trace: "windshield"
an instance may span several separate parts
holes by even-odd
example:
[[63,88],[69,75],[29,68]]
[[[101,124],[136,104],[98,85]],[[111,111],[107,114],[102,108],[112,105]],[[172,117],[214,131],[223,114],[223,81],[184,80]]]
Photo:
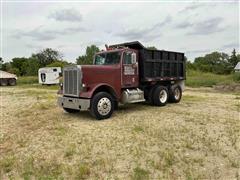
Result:
[[95,65],[109,65],[118,64],[120,62],[121,52],[109,52],[111,53],[107,53],[97,54],[95,57]]

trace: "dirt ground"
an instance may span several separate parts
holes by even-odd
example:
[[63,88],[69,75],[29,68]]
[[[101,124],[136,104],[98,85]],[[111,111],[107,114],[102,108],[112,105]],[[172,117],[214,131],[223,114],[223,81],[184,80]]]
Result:
[[140,104],[133,104],[121,107],[114,113],[111,119],[96,122],[86,111],[76,114],[68,114],[56,105],[56,90],[15,86],[17,87],[0,87],[0,107],[1,113],[0,128],[0,179],[145,179],[229,179],[240,179],[240,94],[224,93],[208,88],[187,88],[180,103],[176,104],[169,104],[164,107],[154,107],[144,103]]

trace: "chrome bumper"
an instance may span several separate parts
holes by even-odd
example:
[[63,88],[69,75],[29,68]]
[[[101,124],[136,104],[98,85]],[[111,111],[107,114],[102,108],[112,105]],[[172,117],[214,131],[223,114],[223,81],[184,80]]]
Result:
[[63,97],[58,97],[58,104],[60,107],[72,109],[81,110],[86,111],[84,110],[89,110],[90,106],[90,99],[81,99],[77,98]]

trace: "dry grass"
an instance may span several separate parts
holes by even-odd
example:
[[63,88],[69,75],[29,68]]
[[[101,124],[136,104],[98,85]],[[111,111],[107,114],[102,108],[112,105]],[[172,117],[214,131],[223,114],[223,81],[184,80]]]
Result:
[[188,89],[184,92],[183,100],[178,104],[169,104],[164,107],[153,107],[146,104],[134,104],[125,106],[116,111],[111,119],[103,121],[95,121],[86,111],[78,114],[68,114],[56,106],[56,91],[51,89],[25,88],[17,86],[13,88],[7,87],[1,88],[0,105],[1,109],[0,150],[0,179],[129,179],[228,179],[240,179],[240,133],[239,94],[219,93],[210,88]]

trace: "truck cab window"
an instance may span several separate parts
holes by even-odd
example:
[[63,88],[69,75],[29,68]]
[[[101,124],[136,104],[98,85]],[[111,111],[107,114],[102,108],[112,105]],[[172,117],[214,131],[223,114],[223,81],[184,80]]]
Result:
[[106,54],[105,53],[103,54],[97,54],[95,57],[95,64],[98,65],[102,65],[106,62],[105,61]]
[[109,65],[118,64],[120,62],[120,58],[121,56],[120,52],[110,52],[112,53],[97,54],[95,57],[95,64],[98,65]]
[[123,64],[132,64],[132,52],[124,52],[123,57]]

